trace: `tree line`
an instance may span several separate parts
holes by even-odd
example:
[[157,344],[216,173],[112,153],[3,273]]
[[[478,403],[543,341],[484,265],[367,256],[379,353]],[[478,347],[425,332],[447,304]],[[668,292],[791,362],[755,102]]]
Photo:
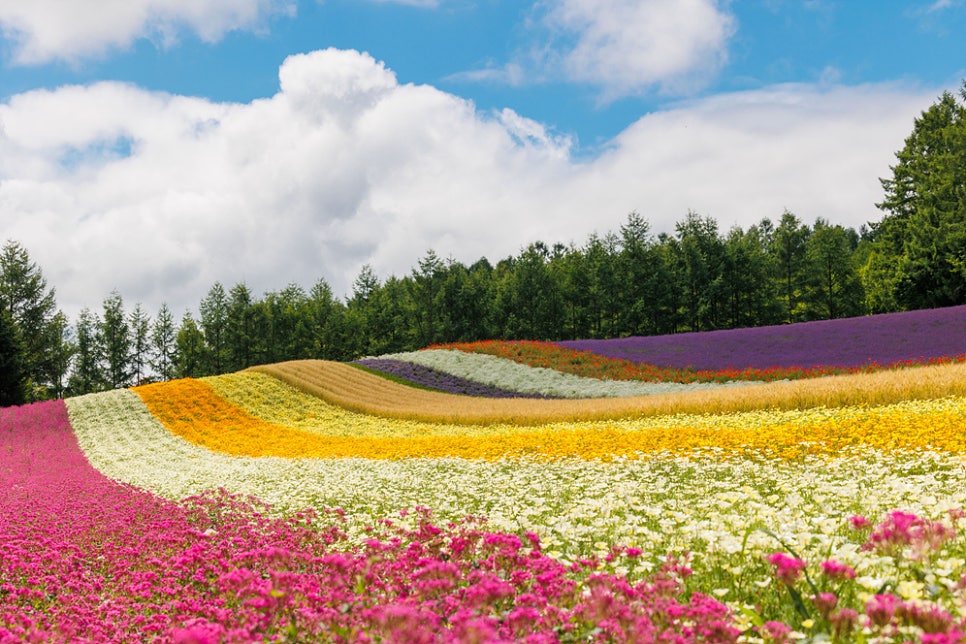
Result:
[[[245,284],[213,284],[195,311],[187,310],[177,319],[165,304],[151,317],[139,303],[128,309],[118,291],[109,294],[98,309],[84,308],[73,325],[56,307],[55,293],[21,244],[9,240],[0,253],[0,405],[93,392],[155,380],[226,373],[253,365],[303,358],[341,360],[419,348],[435,343],[499,338],[556,340],[662,334],[778,324],[966,303],[966,107],[948,92],[918,118],[888,178],[882,179],[884,219],[855,230],[818,218],[810,226],[790,211],[747,227],[721,231],[713,218],[690,212],[668,233],[653,234],[646,218],[632,211],[618,231],[592,235],[580,246],[534,242],[493,265],[485,257],[468,266],[429,250],[406,276],[380,279],[369,265],[362,267],[347,298],[337,298],[323,277],[307,290],[298,283],[257,297]],[[966,102],[966,83],[959,95]]]

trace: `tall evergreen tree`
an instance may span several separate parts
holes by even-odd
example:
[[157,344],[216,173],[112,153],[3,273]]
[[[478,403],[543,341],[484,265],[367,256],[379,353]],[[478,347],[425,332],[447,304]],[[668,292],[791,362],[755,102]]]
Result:
[[137,303],[130,315],[129,321],[131,344],[131,365],[133,373],[133,382],[140,385],[147,380],[150,363],[151,341],[150,336],[151,318],[146,314],[141,304]]
[[338,342],[341,320],[341,304],[333,295],[331,287],[325,279],[318,279],[310,291],[306,309],[307,321],[312,341],[312,353],[306,357],[319,359],[334,360],[339,354]]
[[804,315],[801,302],[806,286],[807,261],[806,256],[806,243],[811,230],[792,213],[785,211],[773,233],[770,248],[770,252],[777,267],[777,289],[785,309],[784,321],[790,323],[803,320]]
[[228,359],[228,346],[227,337],[229,310],[229,300],[224,288],[220,282],[216,282],[209,290],[206,296],[202,300],[199,307],[201,318],[201,327],[206,345],[207,373],[216,374],[224,373],[226,363]]
[[832,225],[820,217],[815,223],[806,243],[806,257],[810,264],[808,272],[810,286],[807,300],[808,318],[813,319],[829,319],[863,314],[862,303],[864,299],[859,278],[851,259],[853,243],[857,243],[857,236],[853,231],[849,232],[840,225]]
[[55,290],[48,287],[40,269],[30,258],[26,249],[18,242],[8,241],[0,251],[0,307],[8,312],[13,323],[18,329],[24,354],[22,361],[28,383],[28,399],[48,397],[52,377],[56,377],[54,348],[50,344],[55,340],[50,328],[56,313]]
[[255,312],[253,308],[253,300],[251,292],[245,284],[239,283],[232,287],[228,295],[228,304],[226,322],[226,371],[231,372],[242,370],[254,364],[256,339],[255,334]]
[[115,290],[103,301],[103,314],[99,330],[104,352],[104,378],[109,388],[114,389],[131,386],[134,373],[132,355],[132,339],[130,326],[124,308],[123,299],[119,292]]
[[[899,152],[890,178],[881,180],[886,198],[877,206],[888,213],[881,222],[873,225],[875,241],[874,252],[868,261],[875,263],[865,271],[867,283],[873,280],[880,282],[873,289],[885,288],[892,291],[895,302],[904,309],[926,308],[966,303],[966,106],[946,91],[939,100],[914,121],[913,131]],[[966,102],[966,80],[959,94]],[[878,296],[879,300],[888,301],[887,296]]]
[[103,367],[104,359],[104,349],[99,330],[101,323],[99,317],[88,308],[83,308],[80,313],[76,325],[76,353],[73,368],[68,383],[68,390],[70,394],[76,396],[103,390],[105,386]]
[[168,381],[174,377],[176,360],[176,332],[172,315],[166,303],[162,303],[151,330],[151,338],[152,358],[150,365],[158,377],[163,381]]
[[650,232],[650,224],[638,213],[632,212],[628,216],[625,224],[620,227],[621,241],[619,255],[615,258],[619,295],[618,309],[621,317],[619,333],[630,335],[642,335],[654,332],[657,327],[658,309],[659,304],[657,300],[658,282],[661,278],[658,262]]
[[202,332],[190,311],[186,311],[183,317],[176,336],[175,345],[175,364],[174,369],[175,377],[186,378],[197,377],[208,375],[205,369],[205,354],[206,350],[204,336]]
[[418,262],[418,268],[412,271],[410,286],[410,294],[414,304],[415,317],[418,345],[425,346],[439,341],[443,338],[440,334],[446,323],[440,319],[439,295],[444,277],[444,267],[443,262],[431,248]]
[[27,398],[26,385],[26,373],[23,363],[24,354],[18,330],[8,310],[2,309],[0,313],[0,407],[24,404]]
[[56,398],[64,397],[66,393],[68,375],[77,350],[76,342],[74,341],[73,330],[66,315],[62,311],[57,311],[48,327],[47,332],[49,337],[47,343],[50,353],[48,362],[49,371],[45,381],[49,383],[49,393]]
[[682,278],[686,319],[690,330],[694,331],[709,330],[722,326],[723,301],[722,274],[724,255],[724,246],[717,229],[717,221],[690,211],[685,219],[675,225],[678,243],[676,257],[679,274]]

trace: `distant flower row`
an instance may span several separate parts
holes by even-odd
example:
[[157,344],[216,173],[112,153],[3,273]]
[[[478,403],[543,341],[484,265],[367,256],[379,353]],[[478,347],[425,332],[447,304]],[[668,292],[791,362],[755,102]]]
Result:
[[[871,357],[859,364],[833,363],[808,367],[798,366],[736,367],[728,366],[711,369],[697,370],[690,367],[664,367],[596,353],[602,345],[597,341],[564,346],[560,343],[492,340],[467,343],[455,343],[430,347],[422,352],[446,350],[500,357],[521,364],[588,378],[621,381],[641,381],[653,383],[729,383],[743,381],[771,381],[865,372],[931,364],[944,364],[952,362],[966,362],[966,346],[960,346],[959,354],[947,354],[889,362],[880,362]],[[738,355],[731,364],[746,365],[745,359]],[[714,351],[713,345],[701,346],[701,351]],[[576,348],[589,346],[599,347],[593,350]],[[964,344],[966,340],[956,339],[957,345]],[[783,361],[776,356],[774,365]],[[690,361],[686,365],[696,364]]]
[[926,362],[966,354],[966,305],[951,307],[783,325],[654,336],[558,342],[560,346],[579,351],[587,351],[603,356],[672,369],[694,369],[700,371],[730,371],[787,369],[793,372],[818,368],[865,368],[872,364],[885,365]]

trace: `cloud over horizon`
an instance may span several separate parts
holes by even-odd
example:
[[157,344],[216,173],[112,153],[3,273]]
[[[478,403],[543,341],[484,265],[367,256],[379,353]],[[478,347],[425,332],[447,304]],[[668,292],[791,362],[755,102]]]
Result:
[[881,197],[879,184],[918,113],[934,100],[936,91],[891,84],[825,87],[791,84],[683,102],[632,122],[596,159],[574,159],[571,140],[512,110],[482,112],[471,102],[428,85],[401,84],[386,65],[358,51],[328,49],[288,57],[279,69],[280,89],[274,96],[245,103],[228,103],[148,91],[129,84],[105,82],[26,92],[0,104],[0,215],[6,236],[24,244],[56,290],[61,307],[72,316],[84,305],[96,309],[112,289],[153,312],[165,301],[176,312],[193,309],[216,280],[228,286],[244,281],[257,293],[327,279],[337,294],[347,294],[362,264],[370,263],[380,277],[406,274],[429,249],[469,264],[483,255],[497,261],[533,241],[583,243],[591,232],[615,231],[633,209],[649,219],[655,232],[671,231],[690,209],[717,219],[722,230],[780,216],[786,207],[810,223],[819,216],[854,228],[880,216],[873,203]]

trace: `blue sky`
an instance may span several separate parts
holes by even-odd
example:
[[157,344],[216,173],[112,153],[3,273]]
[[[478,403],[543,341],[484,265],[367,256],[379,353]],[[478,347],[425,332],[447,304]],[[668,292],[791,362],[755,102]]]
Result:
[[149,307],[193,308],[214,281],[247,283],[256,291],[279,289],[293,281],[307,287],[322,276],[343,294],[366,262],[381,276],[406,273],[428,249],[467,263],[483,255],[496,260],[535,240],[582,244],[590,233],[615,231],[633,209],[645,215],[655,233],[669,231],[690,209],[716,218],[722,231],[793,211],[809,224],[817,217],[856,227],[878,218],[879,184],[915,117],[945,90],[957,91],[966,73],[966,7],[961,0],[891,2],[656,0],[89,0],[71,5],[54,0],[0,0],[0,225],[36,257],[67,311],[96,307],[112,289]]

